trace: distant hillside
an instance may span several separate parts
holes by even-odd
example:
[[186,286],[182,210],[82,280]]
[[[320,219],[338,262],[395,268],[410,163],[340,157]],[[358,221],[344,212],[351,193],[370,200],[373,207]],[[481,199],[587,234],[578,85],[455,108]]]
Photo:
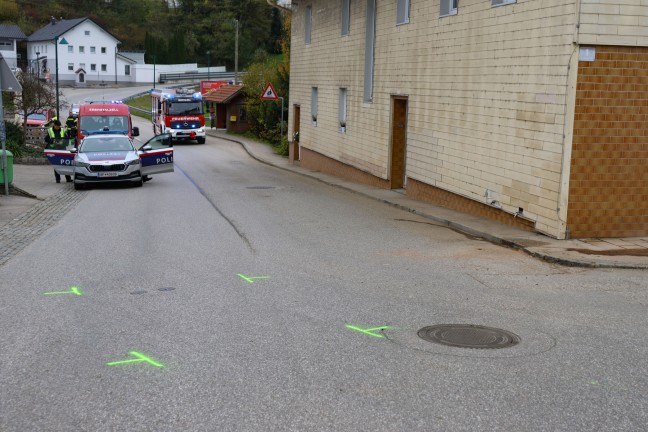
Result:
[[[265,0],[175,0],[171,2],[164,0],[0,0],[0,23],[16,23],[28,35],[50,22],[51,17],[69,19],[87,16],[122,41],[121,50],[147,50],[147,61],[151,62],[154,54],[157,63],[195,62],[201,64],[224,65],[233,70],[234,60],[235,19],[239,21],[239,67],[245,67],[258,49],[272,54],[280,52],[280,40],[282,36],[282,17],[278,10],[269,6]],[[169,8],[170,3],[178,6]]]

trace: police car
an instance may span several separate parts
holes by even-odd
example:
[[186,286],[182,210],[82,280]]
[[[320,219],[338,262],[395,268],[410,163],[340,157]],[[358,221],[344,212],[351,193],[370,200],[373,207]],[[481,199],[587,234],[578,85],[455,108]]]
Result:
[[45,154],[58,174],[72,176],[75,189],[79,190],[89,185],[103,183],[127,182],[141,187],[146,176],[156,174],[174,171],[172,142],[170,134],[165,134],[154,137],[136,149],[132,139],[122,134],[97,134],[85,137],[77,149],[72,144],[61,148],[46,149]]

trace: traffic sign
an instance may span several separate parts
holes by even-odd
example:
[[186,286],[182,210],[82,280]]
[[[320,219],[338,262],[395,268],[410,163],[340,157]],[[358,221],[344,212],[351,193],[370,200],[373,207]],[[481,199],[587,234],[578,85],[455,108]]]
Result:
[[279,99],[276,92],[271,83],[268,83],[265,88],[261,97],[262,100],[270,100],[275,101]]
[[0,91],[9,91],[18,92],[22,91],[22,87],[14,75],[11,71],[5,60],[0,53]]

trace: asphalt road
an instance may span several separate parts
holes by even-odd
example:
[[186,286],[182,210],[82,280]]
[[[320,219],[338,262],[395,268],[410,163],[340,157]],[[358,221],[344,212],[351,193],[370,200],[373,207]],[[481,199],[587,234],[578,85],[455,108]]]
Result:
[[[94,189],[57,224],[0,269],[0,431],[643,431],[648,423],[648,283],[645,272],[564,268],[538,261],[519,252],[472,239],[395,208],[256,162],[234,143],[208,138],[206,145],[175,145],[176,173],[157,175],[141,188],[115,187]],[[419,339],[416,332],[427,325],[459,323],[490,326],[513,331],[522,342],[511,348],[492,350],[447,347]],[[144,141],[151,127],[140,121]]]

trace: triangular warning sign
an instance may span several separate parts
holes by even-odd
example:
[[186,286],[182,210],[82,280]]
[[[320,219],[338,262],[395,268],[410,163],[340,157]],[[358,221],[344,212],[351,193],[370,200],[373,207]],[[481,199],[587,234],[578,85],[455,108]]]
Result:
[[276,92],[271,83],[268,83],[265,88],[261,97],[262,100],[277,100],[279,99]]

